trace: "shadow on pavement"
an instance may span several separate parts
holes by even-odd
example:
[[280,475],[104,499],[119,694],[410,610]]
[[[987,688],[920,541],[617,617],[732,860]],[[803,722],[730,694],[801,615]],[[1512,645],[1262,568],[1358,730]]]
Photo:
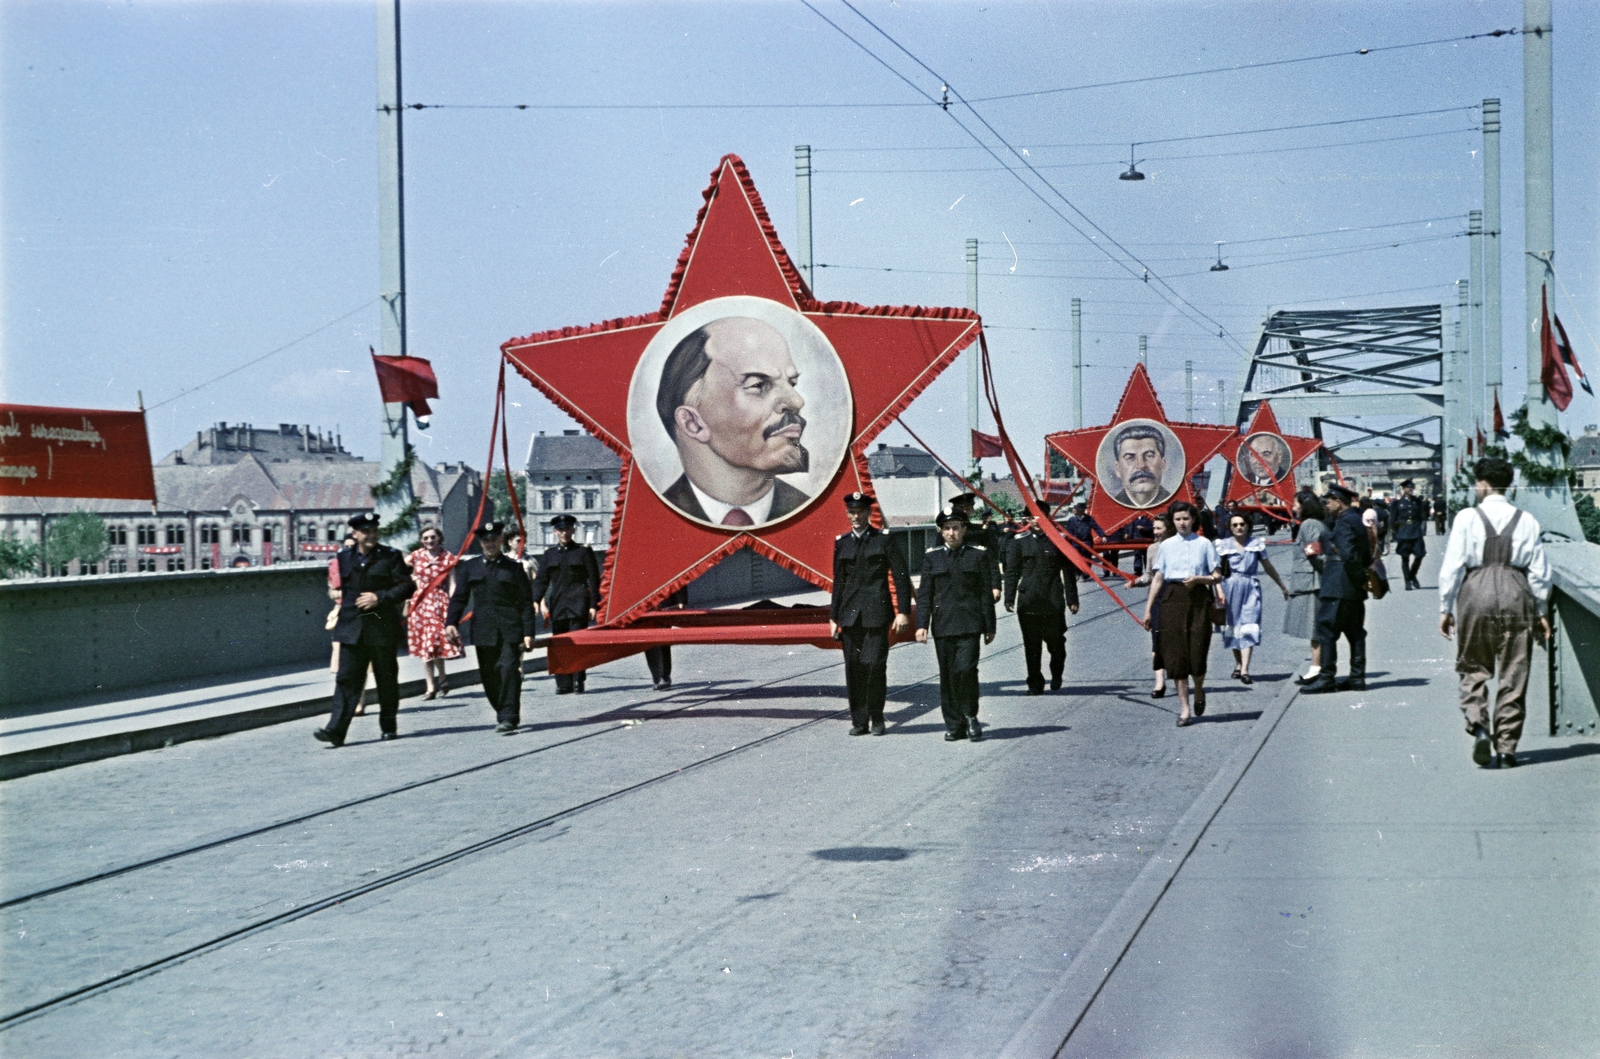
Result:
[[1253,721],[1259,719],[1262,715],[1262,711],[1255,711],[1251,712],[1239,712],[1215,714],[1211,713],[1194,718],[1196,723],[1226,723],[1240,721]]
[[1600,754],[1600,743],[1582,743],[1563,747],[1520,749],[1516,752],[1519,764],[1554,763],[1560,761]]
[[911,857],[914,850],[900,847],[851,846],[814,850],[811,855],[815,858],[829,861],[847,862],[900,861]]
[[1070,726],[1062,725],[1042,725],[1038,726],[1002,727],[986,726],[983,731],[984,741],[1013,739],[1048,734],[1070,730]]

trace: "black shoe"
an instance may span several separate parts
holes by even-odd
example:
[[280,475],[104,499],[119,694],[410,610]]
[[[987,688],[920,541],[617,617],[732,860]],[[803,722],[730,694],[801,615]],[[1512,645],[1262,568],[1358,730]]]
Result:
[[1241,674],[1239,679],[1244,685],[1249,686],[1253,684],[1253,678],[1248,674]]
[[1293,679],[1293,683],[1297,685],[1303,686],[1318,680],[1321,674],[1319,670],[1319,675],[1309,678],[1302,674],[1297,674]]
[[1366,690],[1366,684],[1364,676],[1347,676],[1336,681],[1336,688],[1340,691],[1362,691]]
[[869,729],[867,725],[858,725],[852,727],[849,731],[849,736],[863,736],[869,734]]
[[343,745],[343,739],[336,736],[331,732],[324,728],[318,728],[313,734],[315,739],[322,742],[330,744],[330,748],[336,748]]
[[1405,590],[1410,591],[1414,590],[1414,585],[1409,581],[1405,583]]
[[1500,768],[1514,768],[1518,766],[1518,762],[1513,752],[1504,752],[1500,754]]
[[383,732],[380,736],[381,741],[390,741],[398,738],[398,732]]
[[966,733],[947,732],[944,737],[944,741],[958,741],[966,739],[967,737]]
[[1166,689],[1164,685],[1158,689],[1154,689],[1150,692],[1150,696],[1154,699],[1159,699],[1165,697],[1166,693]]
[[979,722],[975,718],[969,720],[968,739],[974,742],[983,740],[982,728]]
[[1179,716],[1176,721],[1176,727],[1185,727],[1190,726],[1193,722],[1193,717],[1187,717]]
[[1203,716],[1206,708],[1206,700],[1203,692],[1196,692],[1192,699],[1192,712],[1195,717]]
[[495,730],[497,734],[504,735],[509,735],[514,734],[517,729],[517,725],[507,722],[502,722],[497,725]]
[[1472,754],[1472,759],[1475,764],[1483,768],[1489,767],[1493,751],[1490,735],[1480,724],[1473,728],[1471,733],[1475,738]]
[[574,689],[575,693],[582,694],[586,693],[586,686],[580,683]]
[[575,689],[571,687],[564,687],[558,686],[556,692],[558,695],[571,694]]
[[1043,695],[1043,687],[1035,687],[1029,686],[1026,691],[1026,694],[1030,696]]
[[1060,690],[1062,683],[1062,677],[1057,676],[1051,678],[1050,687],[1051,691]]
[[1302,694],[1316,694],[1333,693],[1339,689],[1332,673],[1325,670],[1315,678],[1302,685]]
[[871,730],[872,736],[882,736],[886,734],[886,725],[882,720],[872,723]]
[[654,690],[661,691],[669,690],[671,687],[671,683],[670,679],[664,679],[654,683]]

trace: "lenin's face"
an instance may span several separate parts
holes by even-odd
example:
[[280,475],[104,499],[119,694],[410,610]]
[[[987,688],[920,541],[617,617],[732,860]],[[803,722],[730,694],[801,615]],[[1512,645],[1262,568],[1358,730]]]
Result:
[[1116,460],[1117,473],[1130,500],[1136,505],[1145,506],[1155,503],[1166,469],[1166,460],[1154,438],[1125,438],[1117,445]]
[[710,364],[704,376],[691,388],[677,414],[678,431],[705,444],[730,465],[771,474],[784,474],[809,470],[809,454],[800,441],[807,421],[798,414],[805,403],[796,388],[799,374],[783,336],[768,323],[745,317],[730,317],[708,325],[709,337],[705,349]]

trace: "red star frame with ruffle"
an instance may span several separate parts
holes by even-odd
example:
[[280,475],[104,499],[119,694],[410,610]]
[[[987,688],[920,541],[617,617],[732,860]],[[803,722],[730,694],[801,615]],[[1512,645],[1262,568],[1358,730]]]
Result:
[[[717,165],[658,312],[535,334],[504,343],[502,354],[525,378],[621,457],[620,481],[603,575],[598,623],[612,627],[628,625],[726,556],[746,546],[820,588],[831,588],[833,539],[846,526],[842,498],[852,491],[871,491],[865,452],[873,439],[979,335],[979,316],[966,308],[876,307],[816,300],[783,249],[749,174],[738,157],[729,154]],[[839,376],[831,396],[813,394],[804,415],[821,431],[832,417],[839,458],[836,471],[807,495],[783,482],[767,520],[744,527],[717,525],[690,495],[688,465],[671,488],[662,487],[680,468],[661,469],[672,426],[657,429],[639,409],[660,407],[662,382],[646,378],[656,402],[642,404],[633,393],[636,374],[662,358],[661,349],[694,320],[696,307],[723,298],[738,298],[739,313],[823,336],[816,348],[829,349],[838,360],[824,359]],[[642,433],[637,445],[630,429],[630,396],[634,423]],[[660,379],[670,370],[657,364]]]
[[1191,479],[1238,434],[1231,427],[1169,422],[1143,364],[1136,365],[1109,425],[1047,434],[1045,443],[1082,473],[1095,479],[1087,511],[1108,535],[1140,515],[1164,511],[1172,502],[1194,500]]
[[1282,433],[1269,402],[1263,401],[1257,408],[1243,434],[1224,447],[1221,454],[1232,469],[1224,500],[1231,508],[1237,504],[1287,510],[1291,507],[1295,491],[1294,469],[1322,447],[1319,439],[1286,435]]

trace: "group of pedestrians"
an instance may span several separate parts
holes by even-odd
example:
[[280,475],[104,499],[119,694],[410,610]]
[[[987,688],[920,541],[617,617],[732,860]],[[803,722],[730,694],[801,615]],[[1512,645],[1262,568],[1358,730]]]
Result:
[[[586,627],[596,617],[600,566],[593,550],[574,541],[575,518],[561,514],[551,521],[558,541],[529,568],[506,552],[506,525],[488,521],[475,531],[480,554],[459,558],[444,550],[442,534],[430,526],[410,556],[380,542],[377,515],[351,518],[350,540],[330,564],[329,582],[340,603],[329,624],[338,647],[334,702],[329,720],[314,736],[332,746],[342,746],[371,671],[377,692],[382,740],[398,736],[397,650],[402,638],[425,666],[427,699],[447,693],[444,661],[464,656],[461,624],[467,619],[485,693],[503,735],[519,728],[522,663],[542,619],[553,634]],[[1149,586],[1142,622],[1150,633],[1155,699],[1176,688],[1181,728],[1206,711],[1206,677],[1214,627],[1235,659],[1231,677],[1250,687],[1252,654],[1262,643],[1263,575],[1285,596],[1284,634],[1308,642],[1311,666],[1294,680],[1307,695],[1366,689],[1366,608],[1382,539],[1364,497],[1340,483],[1320,494],[1305,488],[1294,496],[1286,578],[1274,565],[1248,511],[1223,512],[1227,536],[1212,540],[1198,506],[1182,501],[1148,517],[1150,542],[1134,585]],[[973,494],[964,494],[935,519],[942,543],[924,553],[915,598],[915,640],[934,645],[946,741],[981,741],[979,658],[996,636],[997,603],[1018,615],[1029,696],[1048,688],[1063,686],[1067,616],[1080,610],[1077,568],[1033,521],[1004,534],[988,520],[972,521]],[[1475,464],[1477,505],[1457,513],[1440,572],[1441,634],[1456,638],[1460,701],[1476,764],[1515,767],[1534,637],[1551,635],[1543,610],[1551,582],[1537,521],[1505,500],[1513,472],[1507,461],[1489,458]],[[875,498],[859,491],[844,498],[849,530],[835,538],[829,631],[842,647],[852,736],[886,734],[887,661],[891,639],[911,627],[913,590],[906,558],[884,530],[871,525]],[[1387,520],[1408,591],[1421,588],[1418,575],[1433,507],[1406,480]],[[646,653],[653,687],[671,687],[671,649],[660,645]],[[1087,547],[1096,530],[1080,507],[1066,534]],[[585,672],[556,676],[560,694],[585,691]],[[1340,637],[1349,649],[1346,675],[1337,675]],[[661,606],[684,606],[682,590]],[[1493,708],[1487,686],[1499,674]]]

